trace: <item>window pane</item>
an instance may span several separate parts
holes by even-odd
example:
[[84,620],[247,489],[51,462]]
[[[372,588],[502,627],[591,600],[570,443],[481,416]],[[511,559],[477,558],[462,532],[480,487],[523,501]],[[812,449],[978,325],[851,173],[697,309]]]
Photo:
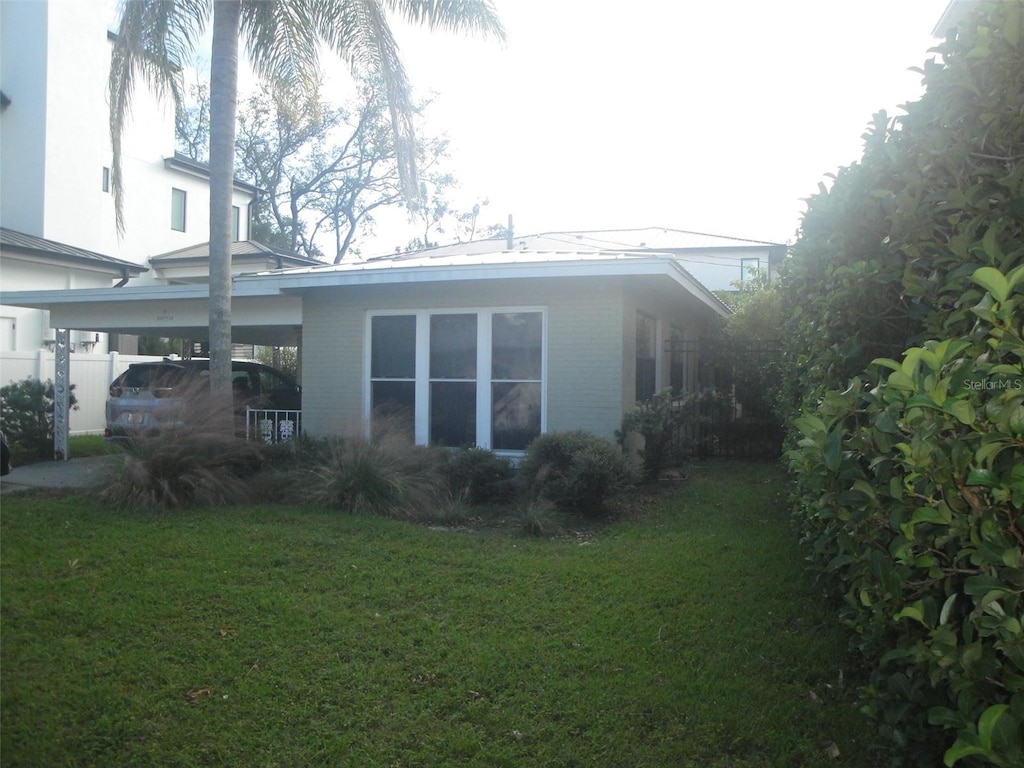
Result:
[[186,192],[178,189],[172,189],[172,205],[171,228],[177,231],[185,231],[186,213]]
[[654,318],[643,314],[637,313],[637,331],[636,335],[637,353],[637,358],[655,358],[656,334],[656,326]]
[[653,318],[638,312],[636,330],[636,401],[646,401],[654,395],[656,388],[656,322]]
[[496,450],[524,450],[530,442],[540,434],[541,420],[541,384],[532,383],[492,383],[492,448]]
[[371,321],[371,378],[396,378],[411,379],[415,377],[415,342],[416,320],[415,316],[374,316]]
[[541,376],[542,346],[542,314],[535,313],[504,313],[492,315],[492,379],[505,380],[539,380]]
[[414,436],[415,391],[415,381],[379,381],[371,383],[371,404],[373,411],[373,421],[379,423],[379,419],[384,418],[388,419],[399,433],[407,435],[411,441]]
[[430,383],[430,444],[450,447],[472,446],[476,444],[476,384],[472,382],[457,382],[442,381]]
[[636,401],[646,401],[651,399],[655,393],[655,383],[656,366],[654,358],[646,359],[638,358],[636,362]]
[[430,319],[430,379],[476,379],[477,333],[477,316],[473,314],[456,314],[454,315],[432,315]]
[[237,206],[232,206],[232,240],[235,242],[239,241],[240,237],[240,208]]
[[741,259],[741,282],[746,282],[755,278],[760,267],[760,263],[758,258],[750,258],[746,259]]

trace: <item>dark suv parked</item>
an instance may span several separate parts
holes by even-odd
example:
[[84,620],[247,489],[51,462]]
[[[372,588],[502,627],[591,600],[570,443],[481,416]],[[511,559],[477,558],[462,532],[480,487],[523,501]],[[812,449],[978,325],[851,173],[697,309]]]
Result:
[[[202,400],[209,390],[209,359],[166,359],[161,361],[134,363],[111,383],[106,408],[106,438],[123,439],[153,434],[168,427],[183,427],[190,416],[202,420]],[[232,361],[232,384],[236,422],[244,434],[244,422],[240,421],[247,407],[274,410],[301,410],[301,388],[290,376],[268,366],[248,361]]]

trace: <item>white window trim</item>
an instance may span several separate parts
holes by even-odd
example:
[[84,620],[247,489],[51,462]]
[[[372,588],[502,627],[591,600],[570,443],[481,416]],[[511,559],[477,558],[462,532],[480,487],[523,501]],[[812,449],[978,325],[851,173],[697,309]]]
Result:
[[[171,192],[171,222],[170,227],[171,231],[182,232],[186,232],[188,224],[188,191],[177,187],[172,187]],[[175,193],[180,193],[182,202],[181,219],[181,225],[180,230],[176,225],[174,213],[174,202],[176,195]]]
[[[491,434],[492,350],[492,319],[494,314],[540,313],[542,325],[541,356],[541,414],[540,434],[547,433],[548,373],[548,320],[546,306],[512,306],[506,307],[443,308],[410,310],[374,310],[366,312],[363,351],[363,417],[365,432],[368,438],[371,430],[372,400],[371,361],[372,343],[372,318],[380,316],[416,316],[415,388],[416,408],[414,422],[415,443],[419,445],[429,445],[430,399],[430,316],[437,315],[476,314],[477,318],[477,400],[476,427],[478,447],[490,449]],[[523,450],[501,450],[494,453],[515,457],[522,456]]]

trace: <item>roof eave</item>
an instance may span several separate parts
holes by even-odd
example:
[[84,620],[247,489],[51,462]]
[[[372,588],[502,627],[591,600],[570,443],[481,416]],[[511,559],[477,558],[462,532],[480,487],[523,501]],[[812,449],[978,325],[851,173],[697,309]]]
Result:
[[[164,164],[166,168],[208,180],[211,174],[208,166],[176,153],[174,156],[164,158]],[[260,188],[233,177],[232,184],[235,189],[249,194],[255,198],[261,192]]]
[[482,280],[564,278],[573,277],[615,277],[668,276],[720,316],[728,316],[732,312],[714,294],[688,272],[674,258],[641,257],[627,260],[589,260],[467,265],[425,265],[403,266],[398,261],[394,267],[359,270],[273,273],[239,276],[238,282],[259,280],[273,282],[282,293],[301,292],[347,286],[391,285],[415,283],[458,282]]
[[39,259],[45,259],[64,264],[73,264],[113,275],[122,276],[127,273],[134,277],[150,271],[148,267],[127,262],[117,261],[108,261],[80,256],[73,254],[61,253],[17,245],[3,245],[3,252],[11,254],[18,254]]

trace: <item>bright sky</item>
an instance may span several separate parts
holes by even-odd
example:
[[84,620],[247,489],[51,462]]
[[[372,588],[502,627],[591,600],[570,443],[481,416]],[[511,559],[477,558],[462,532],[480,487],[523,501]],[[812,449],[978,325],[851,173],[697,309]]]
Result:
[[[507,44],[395,25],[399,45],[416,94],[435,96],[426,114],[426,133],[451,138],[451,171],[461,183],[452,200],[462,210],[487,197],[479,225],[504,224],[512,213],[516,233],[658,226],[778,242],[794,241],[806,198],[837,169],[861,158],[863,133],[877,110],[897,115],[899,105],[921,97],[921,76],[909,69],[923,64],[937,40],[930,34],[950,0],[630,0],[493,0],[509,34]],[[364,256],[391,252],[422,231],[407,224],[404,211],[379,217],[376,237],[359,243]]]
[[[447,132],[452,140],[452,171],[461,182],[456,201],[469,208],[476,199],[490,198],[480,223],[504,223],[511,212],[518,234],[557,230],[659,226],[779,242],[793,241],[806,198],[835,170],[860,158],[863,134],[874,113],[920,97],[920,75],[908,70],[922,65],[936,41],[930,34],[949,0],[704,0],[633,0],[629,4],[604,0],[494,0],[508,32],[508,44],[408,29],[396,32],[413,86],[419,94],[438,94],[426,117],[428,133]],[[362,249],[365,255],[388,252],[408,239],[398,218]]]

